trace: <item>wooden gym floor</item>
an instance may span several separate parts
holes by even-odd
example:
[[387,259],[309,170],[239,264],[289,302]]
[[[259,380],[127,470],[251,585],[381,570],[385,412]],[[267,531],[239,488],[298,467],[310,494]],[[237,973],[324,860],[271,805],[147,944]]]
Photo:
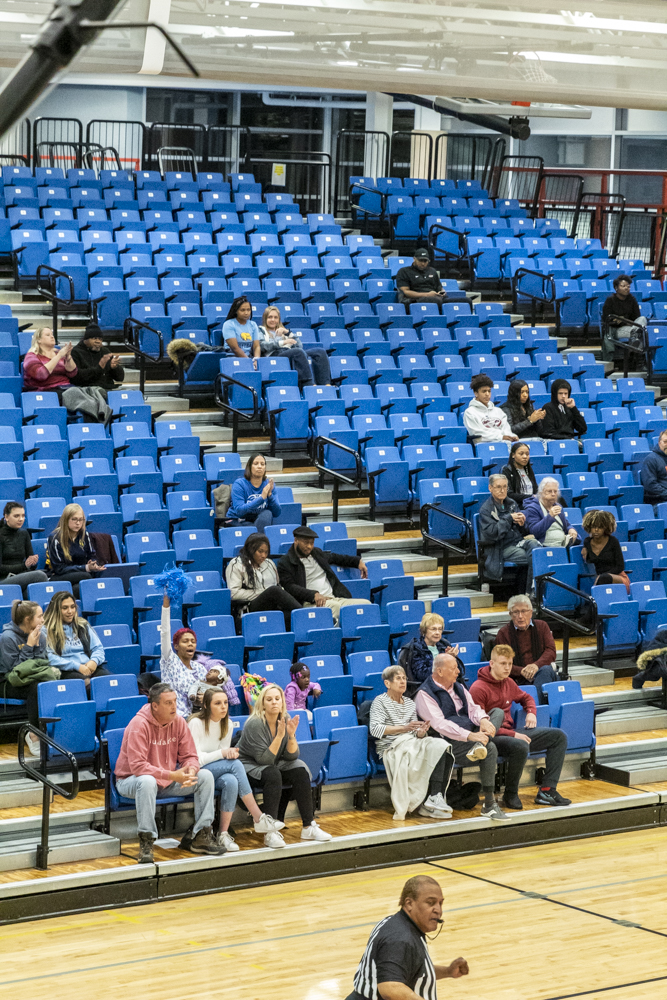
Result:
[[343,1000],[351,990],[353,975],[373,924],[395,910],[401,885],[411,875],[428,872],[439,879],[445,898],[443,931],[429,949],[438,963],[463,954],[472,969],[468,979],[440,982],[440,1000],[561,1000],[582,996],[596,1000],[663,1000],[667,993],[667,839],[664,828],[548,845],[237,891],[131,908],[52,919],[0,928],[0,949],[3,955],[0,990],[4,1000],[85,1000],[94,995],[109,1000],[307,1000]]

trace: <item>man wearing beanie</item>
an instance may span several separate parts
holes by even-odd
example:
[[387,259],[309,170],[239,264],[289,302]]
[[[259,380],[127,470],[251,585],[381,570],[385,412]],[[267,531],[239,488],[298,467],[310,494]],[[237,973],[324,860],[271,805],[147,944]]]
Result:
[[114,355],[103,343],[103,336],[101,328],[96,323],[89,323],[85,330],[83,339],[72,351],[72,356],[78,368],[75,384],[82,386],[97,386],[105,390],[113,389],[123,382],[125,376],[123,367],[119,363],[119,355]]
[[361,556],[349,556],[315,548],[315,541],[318,537],[317,533],[307,526],[293,529],[294,543],[278,563],[279,583],[290,595],[305,606],[327,607],[331,609],[335,623],[338,623],[341,607],[354,604],[369,604],[369,600],[352,598],[349,591],[331,568],[331,564],[343,567],[358,568],[364,580],[368,575],[366,566]]

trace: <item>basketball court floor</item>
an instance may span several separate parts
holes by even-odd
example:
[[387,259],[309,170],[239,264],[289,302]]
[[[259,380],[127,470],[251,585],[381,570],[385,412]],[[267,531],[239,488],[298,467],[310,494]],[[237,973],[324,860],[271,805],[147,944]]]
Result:
[[437,877],[444,891],[444,926],[429,950],[437,962],[448,962],[459,954],[467,958],[471,972],[467,979],[439,983],[440,1000],[553,1000],[586,996],[598,1000],[663,1000],[667,995],[667,835],[663,828],[498,852],[208,895],[150,905],[56,918],[0,927],[0,951],[3,955],[0,994],[5,1000],[177,1000],[343,1000],[351,990],[354,971],[374,923],[395,910],[401,886],[409,876],[426,872]]

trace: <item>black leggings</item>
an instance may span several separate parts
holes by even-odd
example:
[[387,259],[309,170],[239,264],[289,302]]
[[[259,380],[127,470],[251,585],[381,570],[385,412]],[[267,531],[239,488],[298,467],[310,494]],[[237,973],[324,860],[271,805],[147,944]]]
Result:
[[[39,719],[37,690],[38,688],[38,682],[31,682],[30,684],[18,687],[14,686],[4,679],[0,684],[0,697],[10,699],[25,699],[28,722],[38,728]],[[17,719],[17,725],[21,721]]]
[[428,797],[440,793],[445,796],[450,780],[454,761],[450,752],[446,751],[440,758],[430,775],[428,790]]
[[287,632],[291,631],[290,615],[293,610],[301,609],[302,605],[285,590],[281,587],[276,585],[270,587],[265,590],[256,598],[249,603],[247,609],[250,612],[256,612],[277,610],[283,612],[285,621],[285,628]]
[[[313,800],[310,775],[306,768],[299,766],[282,771],[274,764],[265,767],[260,778],[249,777],[250,786],[263,790],[263,811],[276,819],[283,820],[289,801],[295,798],[304,828],[312,824],[314,818]],[[291,787],[283,788],[283,782]]]
[[92,574],[83,569],[72,568],[65,571],[52,578],[54,582],[69,581],[72,587],[73,595],[75,599],[79,600],[79,581],[92,579]]

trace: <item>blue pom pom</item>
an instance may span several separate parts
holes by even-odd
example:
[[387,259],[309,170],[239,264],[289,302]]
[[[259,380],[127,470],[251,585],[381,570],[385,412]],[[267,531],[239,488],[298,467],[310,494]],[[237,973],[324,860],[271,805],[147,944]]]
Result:
[[191,581],[180,567],[176,567],[172,562],[164,566],[164,571],[153,578],[156,586],[165,590],[167,595],[172,602],[176,602],[180,601],[183,595],[191,585]]

